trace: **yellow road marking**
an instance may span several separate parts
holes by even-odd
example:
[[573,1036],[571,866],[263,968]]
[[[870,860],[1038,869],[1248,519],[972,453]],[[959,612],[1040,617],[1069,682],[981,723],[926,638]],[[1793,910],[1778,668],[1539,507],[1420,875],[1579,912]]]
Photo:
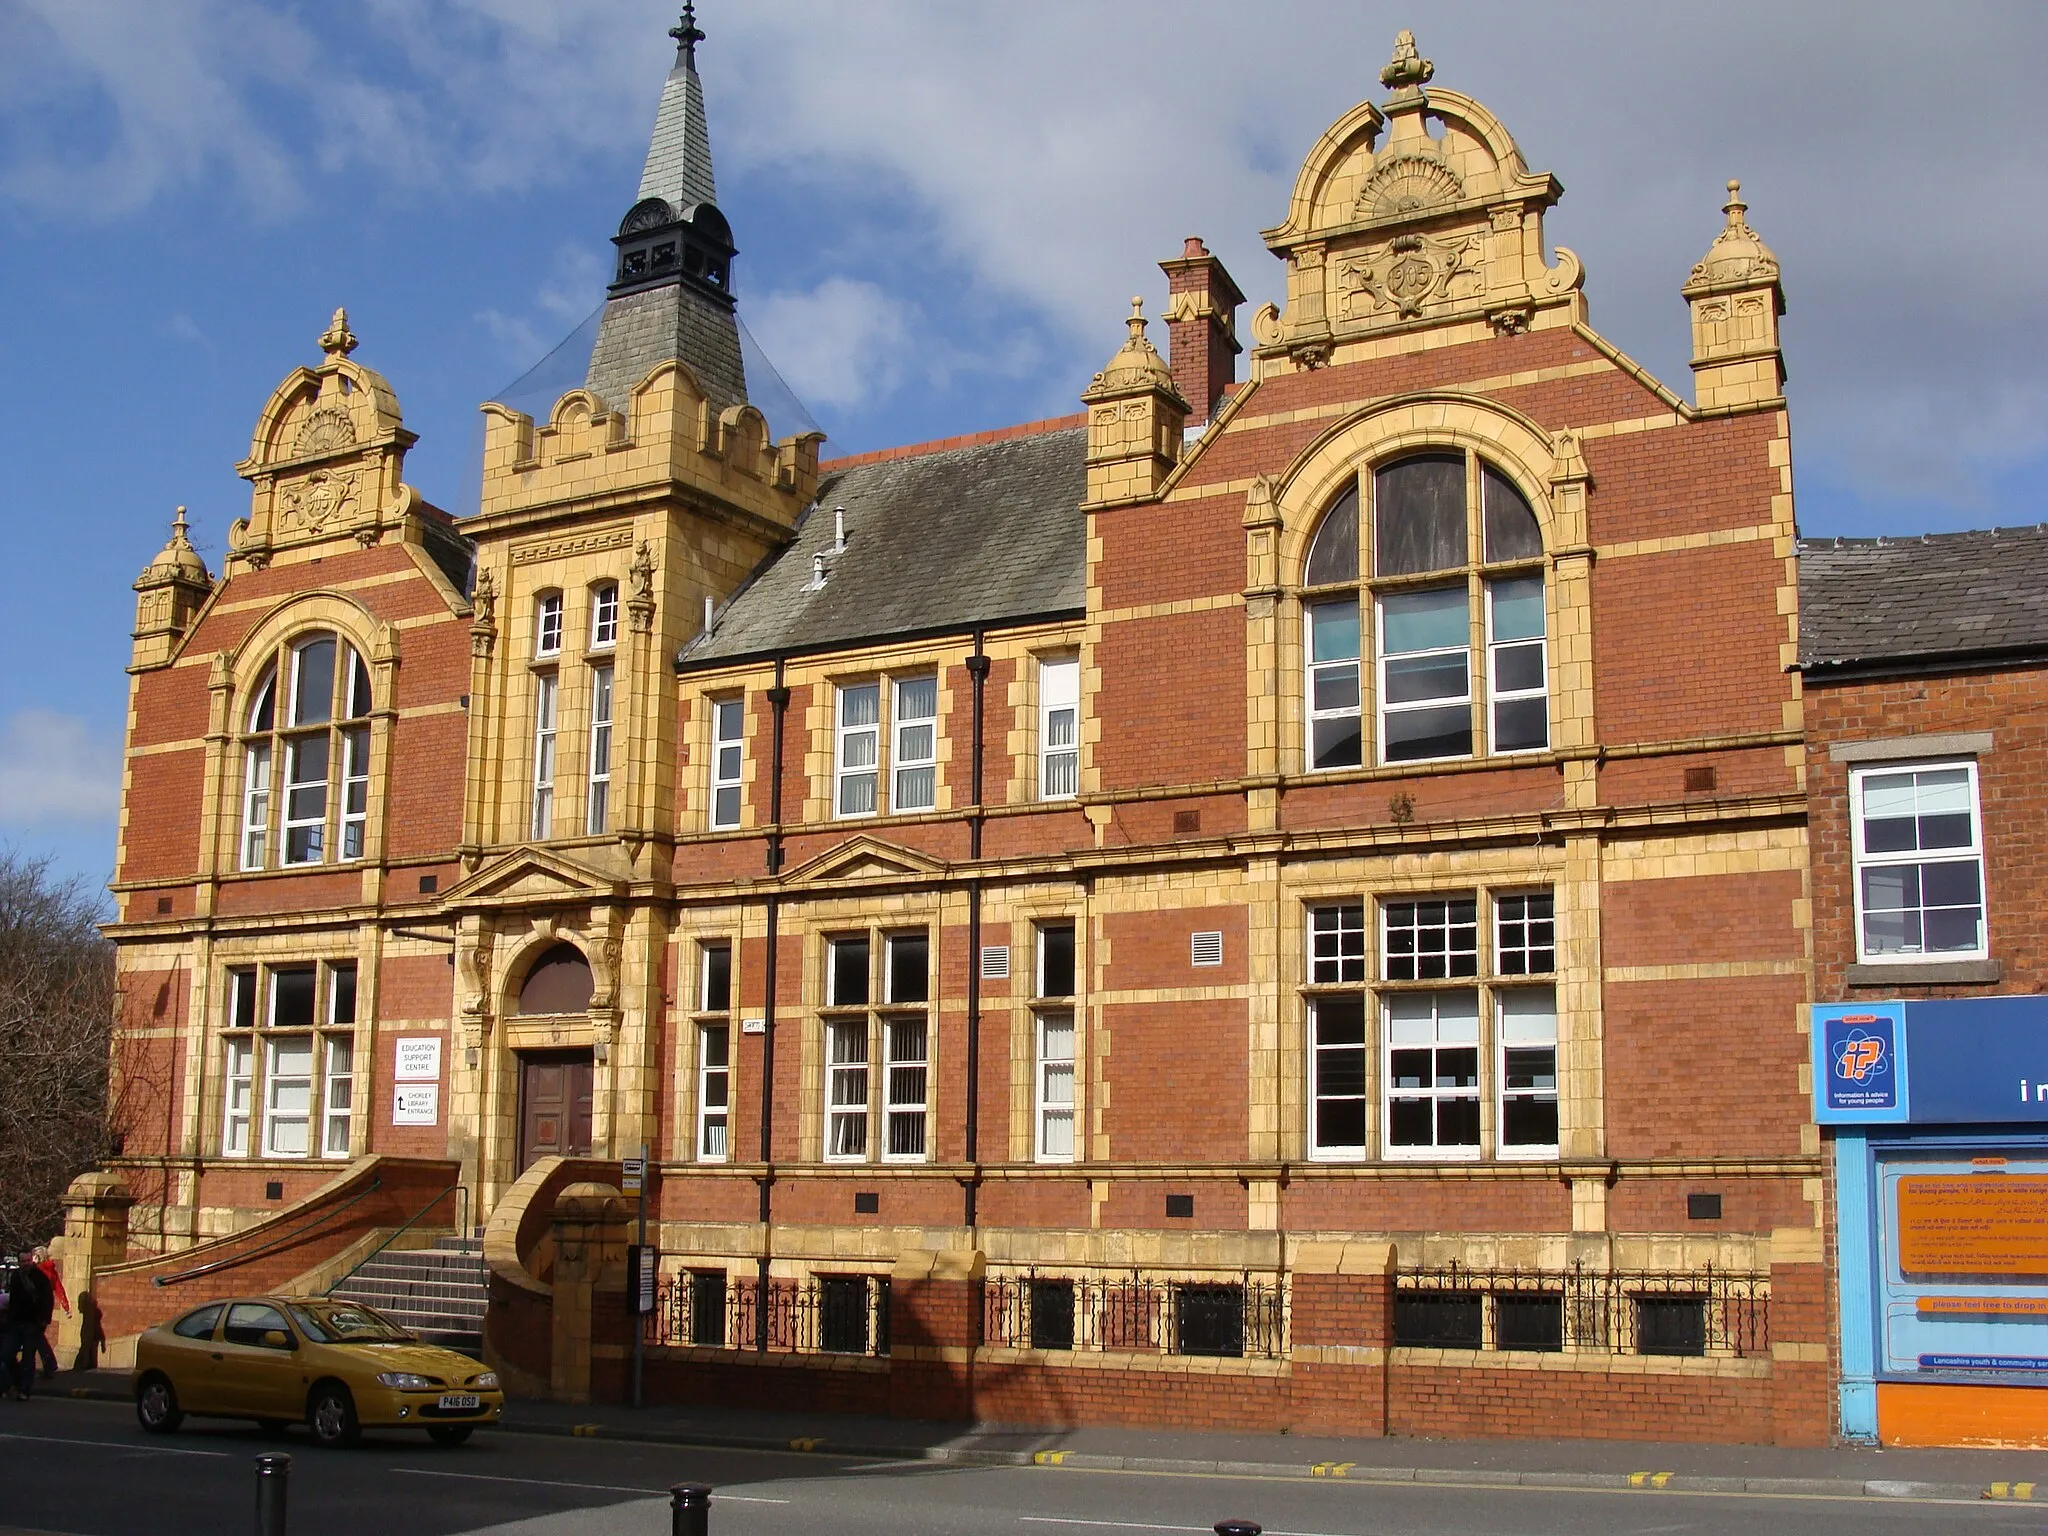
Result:
[[1037,1465],[1050,1465],[1057,1466],[1062,1464],[1069,1452],[1062,1450],[1053,1451],[1035,1451],[1032,1456],[1033,1463]]
[[1347,1462],[1327,1462],[1312,1464],[1311,1475],[1316,1477],[1346,1478],[1357,1463]]
[[798,1437],[790,1440],[789,1445],[791,1450],[802,1452],[815,1451],[822,1442],[818,1437]]
[[2034,1499],[2036,1483],[2023,1482],[1995,1482],[1989,1486],[1982,1497],[1997,1500],[2013,1500],[2030,1501]]
[[598,1422],[572,1425],[572,1435],[578,1437],[596,1437],[604,1427]]
[[1658,1472],[1637,1472],[1629,1474],[1628,1479],[1629,1486],[1633,1488],[1648,1488],[1662,1489],[1667,1486],[1674,1474],[1668,1470]]

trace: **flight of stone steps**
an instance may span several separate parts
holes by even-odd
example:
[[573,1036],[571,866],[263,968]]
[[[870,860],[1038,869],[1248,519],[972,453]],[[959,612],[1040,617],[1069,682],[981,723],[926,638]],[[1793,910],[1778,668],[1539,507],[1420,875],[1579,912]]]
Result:
[[355,1301],[371,1305],[424,1340],[481,1357],[481,1335],[487,1300],[481,1233],[469,1237],[449,1236],[437,1238],[429,1249],[385,1250],[360,1268],[329,1294],[335,1299]]

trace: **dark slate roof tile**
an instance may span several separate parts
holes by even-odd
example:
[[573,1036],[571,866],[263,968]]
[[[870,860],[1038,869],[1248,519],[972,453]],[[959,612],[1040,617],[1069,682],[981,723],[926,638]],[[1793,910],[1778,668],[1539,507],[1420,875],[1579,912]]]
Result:
[[[1079,507],[1085,491],[1085,428],[1068,428],[975,446],[858,465],[827,473],[791,544],[765,562],[716,619],[711,631],[685,647],[678,664],[689,668],[774,652],[805,652],[917,634],[956,632],[1085,610],[1086,520]],[[844,507],[848,546],[834,554],[835,509]],[[815,554],[825,555],[827,581],[812,591]]]
[[2048,647],[2048,525],[1930,535],[1905,539],[1800,540],[1800,666],[1809,669]]

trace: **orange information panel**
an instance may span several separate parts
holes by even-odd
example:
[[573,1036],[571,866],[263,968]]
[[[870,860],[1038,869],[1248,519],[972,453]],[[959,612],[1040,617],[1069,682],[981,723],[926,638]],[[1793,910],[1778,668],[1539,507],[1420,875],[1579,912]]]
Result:
[[2024,1276],[2048,1279],[2048,1175],[2000,1174],[1953,1176],[1905,1176],[1897,1181],[1897,1248],[1901,1270],[1908,1276]]

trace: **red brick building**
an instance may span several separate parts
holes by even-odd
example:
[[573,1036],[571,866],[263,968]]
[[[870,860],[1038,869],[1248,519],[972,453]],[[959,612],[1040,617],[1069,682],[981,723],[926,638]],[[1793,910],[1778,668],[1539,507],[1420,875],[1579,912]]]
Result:
[[2048,965],[2037,915],[2045,902],[2041,831],[2048,822],[2048,629],[2039,604],[2048,569],[2048,531],[2027,527],[1893,540],[1808,541],[1802,548],[1802,669],[1806,683],[1814,906],[1814,1083],[1834,1173],[1841,1357],[1840,1420],[1844,1434],[1896,1444],[2048,1445],[2048,1289],[2048,1092]]
[[1802,1077],[1809,904],[1788,430],[1777,341],[1778,269],[1738,197],[1689,279],[1697,386],[1682,399],[1590,327],[1578,258],[1543,238],[1560,186],[1401,37],[1380,103],[1353,106],[1312,149],[1267,244],[1287,268],[1287,300],[1240,323],[1240,290],[1197,239],[1167,262],[1166,356],[1138,312],[1074,418],[833,462],[752,405],[687,25],[588,372],[541,417],[490,406],[480,514],[454,523],[404,487],[398,406],[337,317],[321,363],[279,386],[243,465],[255,498],[217,577],[177,538],[142,577],[117,928],[126,1007],[117,1058],[136,1246],[246,1253],[266,1216],[329,1211],[367,1170],[438,1158],[489,1225],[495,1303],[484,1341],[514,1379],[567,1392],[621,1390],[625,1323],[606,1281],[585,1352],[563,1354],[557,1290],[589,1280],[543,1239],[562,1188],[649,1147],[652,1236],[664,1255],[649,1391],[1024,1420],[1124,1419],[1395,1432],[1581,1433],[1817,1442],[1831,1432],[1819,1146]]

